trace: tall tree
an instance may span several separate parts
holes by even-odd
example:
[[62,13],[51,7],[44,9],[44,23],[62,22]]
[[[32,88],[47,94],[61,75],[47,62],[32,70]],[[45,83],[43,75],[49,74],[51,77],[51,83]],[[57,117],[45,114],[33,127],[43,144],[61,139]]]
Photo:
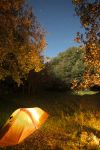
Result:
[[[85,59],[84,57],[85,62],[88,66],[88,70],[85,70],[83,78],[83,82],[79,85],[79,88],[86,88],[91,87],[95,85],[100,86],[100,1],[98,0],[72,0],[73,3],[75,8],[76,15],[80,17],[80,21],[85,30],[86,31],[84,35],[78,32],[75,40],[78,42],[83,42],[85,47]],[[73,87],[77,86],[78,84],[75,83],[78,82],[74,80],[73,85],[74,85]]]
[[26,78],[30,70],[39,71],[43,66],[43,61],[42,52],[46,45],[45,36],[45,34],[43,29],[40,25],[37,19],[32,10],[27,4],[27,0],[17,0],[13,2],[12,0],[1,0],[0,3],[0,81],[2,78],[2,80],[6,78],[7,76],[11,76],[15,82],[16,81],[20,85],[21,81],[22,78]]

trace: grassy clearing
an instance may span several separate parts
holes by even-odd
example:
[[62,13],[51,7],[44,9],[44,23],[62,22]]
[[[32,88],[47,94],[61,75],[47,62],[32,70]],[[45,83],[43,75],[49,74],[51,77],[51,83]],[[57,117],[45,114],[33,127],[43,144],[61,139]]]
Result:
[[91,95],[99,93],[100,92],[96,91],[84,90],[85,91],[79,90],[81,91],[77,91],[72,94],[83,96],[84,95]]
[[[2,125],[5,121],[14,110],[21,107],[39,107],[48,112],[49,114],[49,118],[41,128],[35,132],[28,138],[25,141],[18,145],[13,147],[4,148],[0,148],[0,150],[75,150],[82,149],[80,150],[91,149],[99,150],[100,148],[99,142],[100,136],[100,94],[90,95],[78,96],[80,95],[73,95],[67,92],[62,93],[58,92],[43,92],[31,97],[24,96],[20,96],[15,98],[15,96],[12,97],[2,98],[0,102],[0,117],[0,122]],[[95,138],[98,144],[94,143],[93,138]]]

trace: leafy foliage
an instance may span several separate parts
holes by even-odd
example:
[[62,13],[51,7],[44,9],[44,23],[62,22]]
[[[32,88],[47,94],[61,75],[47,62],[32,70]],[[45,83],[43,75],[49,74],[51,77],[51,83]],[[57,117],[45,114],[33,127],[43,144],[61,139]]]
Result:
[[27,1],[25,0],[18,0],[13,2],[12,0],[3,0],[1,1],[0,2],[0,81],[2,78],[2,80],[6,78],[7,76],[11,76],[19,85],[22,81],[21,80],[22,78],[26,78],[30,70],[34,70],[37,72],[41,70],[43,66],[42,60],[43,62],[42,52],[46,45],[45,36],[44,30],[42,28],[38,22],[31,8],[27,5]]
[[86,31],[84,36],[80,33],[78,32],[75,40],[78,42],[83,42],[85,47],[85,56],[84,60],[87,65],[89,66],[88,69],[89,70],[85,70],[83,79],[84,79],[82,83],[80,85],[76,83],[78,82],[73,82],[74,87],[80,86],[78,87],[81,88],[86,88],[91,87],[95,85],[100,86],[100,2],[95,0],[90,0],[92,1],[86,0],[72,0],[73,4],[74,4],[75,8],[76,15],[80,17],[80,21],[82,25],[85,29]]
[[59,55],[57,57],[53,58],[51,62],[50,61],[50,66],[48,70],[50,69],[49,74],[50,72],[50,75],[55,77],[55,78],[58,82],[60,81],[68,87],[70,87],[72,82],[75,78],[80,82],[82,81],[83,72],[84,72],[86,66],[85,65],[83,61],[84,53],[83,49],[77,47],[73,47],[61,53],[59,53]]

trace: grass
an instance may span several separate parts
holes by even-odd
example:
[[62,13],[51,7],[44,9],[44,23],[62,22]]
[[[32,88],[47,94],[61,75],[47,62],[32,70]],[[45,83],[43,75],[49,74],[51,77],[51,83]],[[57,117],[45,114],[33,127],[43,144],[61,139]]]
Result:
[[98,91],[85,90],[84,91],[80,90],[73,93],[73,94],[82,96],[85,95],[91,95],[99,93]]
[[91,139],[91,135],[92,135],[96,136],[99,141],[100,137],[100,103],[99,98],[100,100],[100,94],[90,95],[82,95],[84,96],[76,95],[72,95],[71,93],[65,92],[50,92],[46,91],[30,97],[23,95],[25,96],[8,96],[1,99],[0,104],[0,124],[2,125],[8,118],[11,113],[18,108],[23,107],[39,107],[48,112],[49,113],[49,117],[45,123],[40,129],[35,132],[28,138],[20,144],[16,146],[4,148],[0,148],[0,150],[75,150],[82,149],[80,150],[91,149],[100,149],[100,145],[93,145],[89,139]]

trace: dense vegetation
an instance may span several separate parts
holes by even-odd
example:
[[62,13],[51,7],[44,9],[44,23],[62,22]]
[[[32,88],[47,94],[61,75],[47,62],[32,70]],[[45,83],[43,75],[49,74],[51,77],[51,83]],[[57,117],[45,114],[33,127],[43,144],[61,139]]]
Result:
[[56,57],[52,59],[51,60],[49,63],[48,72],[50,76],[54,76],[52,77],[57,84],[58,81],[58,84],[62,83],[62,87],[64,86],[70,89],[72,84],[72,82],[75,78],[80,82],[82,81],[82,77],[85,69],[86,68],[86,64],[85,66],[83,59],[84,59],[84,52],[82,48],[77,47],[74,47],[70,48],[63,52],[59,53],[60,54]]
[[84,59],[86,64],[88,65],[88,69],[85,70],[83,79],[84,79],[82,83],[77,85],[77,79],[76,82],[73,82],[74,87],[80,86],[79,87],[84,88],[91,87],[95,85],[100,86],[100,2],[97,0],[72,0],[73,4],[75,8],[76,15],[79,16],[80,20],[80,22],[85,30],[85,34],[84,35],[78,32],[77,34],[76,41],[81,43],[82,42],[85,46],[85,59]]
[[[23,80],[23,82],[24,84],[17,88],[17,85],[13,82],[11,78],[6,78],[6,80],[1,82],[2,89],[8,91],[10,91],[9,90],[14,92],[14,90],[21,93],[23,92],[23,94],[26,93],[30,95],[32,95],[37,92],[45,90],[54,90],[58,91],[73,90],[83,90],[83,87],[80,87],[80,89],[76,88],[73,88],[73,82],[75,87],[75,82],[79,84],[82,84],[80,83],[84,82],[84,73],[87,68],[89,68],[89,67],[84,61],[85,54],[84,51],[84,47],[72,47],[68,49],[58,54],[59,55],[53,58],[48,58],[48,60],[44,65],[45,67],[39,72],[35,72],[33,69],[28,75],[28,76],[27,80]],[[95,83],[94,86],[92,88],[90,87],[84,88],[86,89],[92,89],[99,90],[99,85],[98,87]]]
[[[44,64],[43,63],[44,59],[42,55],[42,52],[46,45],[45,36],[44,31],[38,22],[36,17],[33,12],[31,8],[27,6],[26,0],[17,0],[13,5],[13,2],[9,0],[2,0],[0,3],[0,18],[1,16],[0,23],[0,80],[6,79],[7,82],[3,83],[4,85],[10,81],[12,85],[11,77],[19,86],[23,81],[24,85],[24,89],[27,89],[30,94],[32,89],[37,85],[42,87],[42,86],[46,85],[54,87],[58,87],[62,88],[65,87],[70,88],[70,87],[78,89],[77,87],[80,89],[85,88],[89,88],[95,86],[99,86],[100,80],[100,61],[99,32],[99,3],[97,2],[91,2],[83,0],[73,0],[73,5],[74,3],[76,15],[80,16],[80,21],[86,31],[85,36],[78,32],[77,34],[76,41],[85,43],[83,48],[71,48],[65,52],[61,53],[55,58],[54,58],[46,65],[44,69],[43,68]],[[34,73],[42,70],[40,69],[44,70],[39,73]],[[26,81],[24,80],[29,79]]]
[[4,80],[5,78],[10,76],[19,86],[21,83],[23,78],[27,78],[28,73],[29,75],[30,70],[33,70],[37,72],[41,70],[43,66],[42,52],[45,46],[46,46],[45,37],[44,31],[38,22],[31,8],[27,5],[26,0],[18,0],[14,2],[10,0],[4,1],[6,0],[1,0],[0,3],[0,80]]

